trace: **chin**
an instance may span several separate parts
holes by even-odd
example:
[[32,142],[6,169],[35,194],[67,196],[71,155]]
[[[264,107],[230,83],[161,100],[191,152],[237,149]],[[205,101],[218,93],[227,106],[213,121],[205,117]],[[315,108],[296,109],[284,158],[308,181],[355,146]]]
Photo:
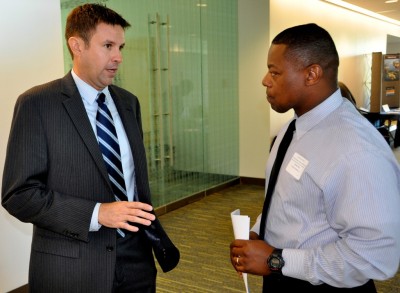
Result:
[[106,86],[108,86],[112,84],[113,84],[114,79],[112,78],[110,79],[104,80],[103,84]]
[[288,111],[290,109],[275,106],[271,104],[271,108],[275,111],[279,113],[284,113]]

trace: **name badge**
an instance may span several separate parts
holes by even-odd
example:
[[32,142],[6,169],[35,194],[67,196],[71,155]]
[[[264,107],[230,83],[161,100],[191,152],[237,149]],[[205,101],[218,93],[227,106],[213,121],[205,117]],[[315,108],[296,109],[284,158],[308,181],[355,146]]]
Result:
[[295,152],[291,160],[287,166],[286,169],[286,171],[290,174],[297,180],[299,180],[301,177],[305,169],[309,162],[309,161],[302,156]]

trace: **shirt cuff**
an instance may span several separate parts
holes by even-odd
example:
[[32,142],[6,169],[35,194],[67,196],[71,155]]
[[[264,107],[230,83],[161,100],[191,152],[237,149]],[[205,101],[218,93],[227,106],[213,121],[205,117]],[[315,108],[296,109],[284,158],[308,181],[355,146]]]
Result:
[[95,232],[99,230],[102,226],[103,225],[100,225],[98,221],[98,217],[100,205],[100,203],[97,203],[93,211],[91,220],[90,227],[89,231],[91,232]]
[[309,261],[306,261],[307,250],[297,249],[283,249],[282,256],[285,262],[284,268],[283,266],[282,270],[282,274],[286,276],[302,280],[307,281],[314,285],[319,285],[323,283],[322,281],[311,281],[312,277],[309,273],[311,271]]
[[283,249],[282,256],[285,262],[285,264],[282,269],[282,274],[286,276],[298,279],[305,280],[304,263],[305,256],[305,252],[304,250],[296,249],[285,249],[287,248]]

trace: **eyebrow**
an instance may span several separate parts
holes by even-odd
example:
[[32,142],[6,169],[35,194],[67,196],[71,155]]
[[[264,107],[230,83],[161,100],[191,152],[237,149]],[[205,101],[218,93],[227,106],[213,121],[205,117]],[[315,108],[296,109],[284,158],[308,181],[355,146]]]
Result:
[[[115,45],[118,44],[114,41],[108,40],[109,39],[106,40],[102,43],[107,44],[111,44]],[[125,42],[123,43],[119,46],[120,48],[124,48],[126,43]]]

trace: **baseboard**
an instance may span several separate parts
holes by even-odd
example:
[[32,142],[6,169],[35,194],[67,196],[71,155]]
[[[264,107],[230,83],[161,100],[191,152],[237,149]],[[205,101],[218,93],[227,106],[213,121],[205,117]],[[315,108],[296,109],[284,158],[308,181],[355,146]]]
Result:
[[254,185],[265,186],[265,178],[261,178],[245,177],[240,177],[240,184],[250,185]]
[[8,292],[9,293],[27,293],[29,292],[29,288],[27,283],[26,285],[24,285],[20,287]]
[[159,216],[180,208],[196,201],[200,200],[205,197],[224,189],[235,185],[240,184],[240,178],[236,178],[236,179],[231,180],[222,184],[218,185],[197,193],[171,203],[168,203],[167,205],[156,208],[155,211],[156,215]]
[[224,189],[234,185],[241,184],[253,185],[264,186],[265,184],[265,179],[261,178],[245,177],[239,177],[237,178],[217,186],[210,188],[206,190],[189,196],[171,203],[168,203],[167,205],[156,208],[155,212],[157,216],[160,216],[167,213],[187,205],[196,201],[200,200],[206,196],[210,195]]

